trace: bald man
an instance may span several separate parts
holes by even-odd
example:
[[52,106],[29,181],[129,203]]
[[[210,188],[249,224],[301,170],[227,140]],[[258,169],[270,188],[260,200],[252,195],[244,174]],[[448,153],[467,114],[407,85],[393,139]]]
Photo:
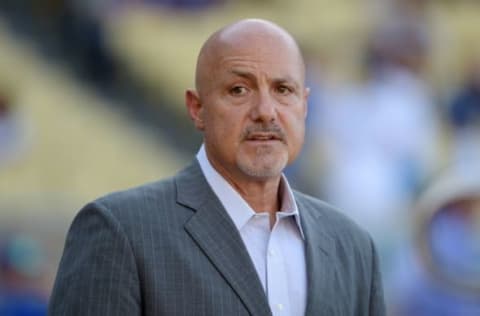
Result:
[[292,36],[279,26],[264,20],[248,19],[226,26],[212,35],[203,46],[198,57],[195,89],[186,91],[186,103],[189,115],[198,130],[202,131],[204,142],[192,163],[172,178],[105,196],[85,206],[76,217],[69,231],[50,303],[49,315],[227,315],[385,315],[382,286],[375,248],[369,236],[352,222],[323,202],[292,190],[281,171],[297,157],[303,142],[308,93],[305,83],[305,68],[299,48]]

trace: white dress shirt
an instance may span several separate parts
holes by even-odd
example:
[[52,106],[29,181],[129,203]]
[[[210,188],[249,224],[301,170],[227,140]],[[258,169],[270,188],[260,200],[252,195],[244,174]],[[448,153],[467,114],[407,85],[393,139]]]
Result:
[[282,175],[280,184],[281,208],[276,214],[276,220],[274,226],[270,229],[269,212],[256,213],[233,187],[214,169],[207,157],[203,144],[196,156],[207,181],[221,202],[237,228],[252,260],[267,296],[270,307],[274,316],[281,315],[296,316],[304,315],[306,307],[307,293],[307,284],[304,237],[300,222],[298,209],[291,189],[286,178]]

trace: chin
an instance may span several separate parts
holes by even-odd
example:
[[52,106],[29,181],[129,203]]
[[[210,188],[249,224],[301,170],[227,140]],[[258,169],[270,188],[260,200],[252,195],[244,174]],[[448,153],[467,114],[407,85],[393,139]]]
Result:
[[243,173],[251,177],[261,179],[266,179],[280,176],[283,170],[286,166],[288,161],[288,155],[283,154],[281,155],[271,155],[258,157],[258,156],[253,159],[241,159],[241,157],[237,160],[239,168],[241,169]]
[[261,168],[263,169],[257,168],[241,168],[242,171],[250,177],[252,178],[261,179],[268,179],[280,176],[281,173],[283,169],[277,170],[279,169],[265,168]]

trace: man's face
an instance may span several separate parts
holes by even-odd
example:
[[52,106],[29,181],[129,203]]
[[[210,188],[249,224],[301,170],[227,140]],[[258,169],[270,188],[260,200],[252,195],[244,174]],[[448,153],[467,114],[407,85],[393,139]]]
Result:
[[304,88],[304,73],[297,51],[277,40],[266,40],[259,37],[253,37],[246,43],[238,43],[238,45],[223,45],[217,50],[215,58],[209,65],[209,72],[203,76],[202,85],[198,95],[201,106],[199,113],[201,124],[196,126],[203,131],[205,144],[209,159],[214,167],[227,177],[261,180],[279,176],[286,165],[296,158],[303,144],[308,90]]

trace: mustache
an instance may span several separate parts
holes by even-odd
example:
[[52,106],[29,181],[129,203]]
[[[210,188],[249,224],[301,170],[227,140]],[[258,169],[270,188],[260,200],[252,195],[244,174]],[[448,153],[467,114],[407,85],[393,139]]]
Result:
[[246,128],[242,133],[241,135],[241,139],[244,140],[252,138],[255,134],[269,134],[285,143],[286,137],[285,133],[281,127],[276,124],[254,124],[256,125],[251,125]]

